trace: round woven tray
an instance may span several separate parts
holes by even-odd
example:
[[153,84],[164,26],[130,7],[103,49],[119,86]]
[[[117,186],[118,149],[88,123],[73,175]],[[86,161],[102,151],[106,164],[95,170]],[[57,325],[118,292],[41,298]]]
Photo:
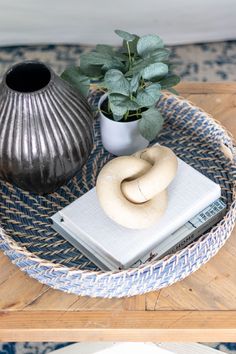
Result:
[[0,249],[21,269],[37,280],[54,288],[67,292],[82,295],[105,297],[119,297],[140,294],[168,286],[184,278],[195,271],[217,253],[230,235],[236,219],[235,185],[236,169],[236,151],[234,142],[228,133],[207,114],[187,101],[173,96],[163,95],[158,104],[165,119],[165,125],[157,141],[173,149],[177,156],[213,180],[221,185],[223,199],[227,205],[227,213],[223,220],[209,232],[187,247],[175,254],[167,256],[161,260],[147,263],[140,267],[123,271],[107,272],[102,272],[90,261],[51,228],[49,217],[73,201],[92,188],[95,184],[97,175],[101,168],[112,156],[105,151],[101,145],[98,120],[95,124],[95,145],[89,160],[80,173],[65,185],[52,194],[44,196],[37,196],[24,191],[10,184],[1,181],[0,196],[0,214],[1,218],[0,239]]

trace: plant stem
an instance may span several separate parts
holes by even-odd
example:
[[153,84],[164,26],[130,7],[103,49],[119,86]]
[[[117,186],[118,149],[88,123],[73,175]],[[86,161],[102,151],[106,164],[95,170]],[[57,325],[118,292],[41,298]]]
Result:
[[136,113],[134,114],[128,115],[128,117],[139,116],[143,115],[140,113]]
[[126,41],[128,53],[129,61],[129,70],[130,70],[132,62],[131,54],[130,50],[129,43],[130,42]]
[[124,118],[125,122],[127,120],[129,115],[129,111],[128,110],[125,114]]
[[100,112],[101,112],[105,115],[109,113],[110,112],[105,111],[101,109],[100,108]]

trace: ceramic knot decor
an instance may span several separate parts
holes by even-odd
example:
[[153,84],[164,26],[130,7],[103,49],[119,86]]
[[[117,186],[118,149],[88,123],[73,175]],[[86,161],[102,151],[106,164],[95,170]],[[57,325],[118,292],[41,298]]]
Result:
[[137,230],[147,228],[158,222],[164,214],[167,208],[168,200],[167,188],[176,175],[178,166],[177,157],[171,149],[162,145],[158,145],[137,152],[131,156],[121,156],[109,161],[102,169],[97,177],[96,188],[97,197],[102,208],[109,218],[124,227]]
[[21,188],[35,193],[42,194],[53,192],[75,174],[87,160],[93,145],[93,116],[90,108],[85,98],[75,89],[55,74],[53,70],[42,62],[32,61],[26,61],[15,65],[6,72],[0,85],[0,178],[16,185]]

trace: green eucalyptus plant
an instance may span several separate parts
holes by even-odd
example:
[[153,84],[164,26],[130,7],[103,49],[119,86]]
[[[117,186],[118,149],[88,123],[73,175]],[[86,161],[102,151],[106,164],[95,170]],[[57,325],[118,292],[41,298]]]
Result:
[[160,37],[156,35],[145,35],[141,37],[121,30],[115,30],[115,33],[123,39],[123,44],[121,49],[115,49],[109,45],[97,45],[95,51],[82,54],[80,58],[80,66],[67,68],[61,75],[63,79],[69,82],[80,90],[83,95],[87,96],[90,87],[92,83],[96,88],[104,91],[108,93],[107,109],[104,113],[116,121],[126,121],[139,119],[138,125],[141,135],[150,141],[154,139],[162,128],[163,122],[163,118],[156,105],[157,102],[161,95],[161,89],[167,89],[176,92],[172,87],[179,83],[180,78],[172,72],[173,66],[169,61],[170,51],[164,47],[164,43]]

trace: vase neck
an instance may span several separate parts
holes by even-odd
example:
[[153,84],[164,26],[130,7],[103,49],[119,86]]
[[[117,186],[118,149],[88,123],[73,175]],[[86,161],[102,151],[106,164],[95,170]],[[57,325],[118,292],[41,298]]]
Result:
[[20,63],[13,66],[6,72],[3,78],[1,85],[1,89],[7,92],[18,95],[27,95],[38,94],[45,91],[52,85],[55,80],[56,75],[53,70],[43,63],[35,61],[27,61]]

